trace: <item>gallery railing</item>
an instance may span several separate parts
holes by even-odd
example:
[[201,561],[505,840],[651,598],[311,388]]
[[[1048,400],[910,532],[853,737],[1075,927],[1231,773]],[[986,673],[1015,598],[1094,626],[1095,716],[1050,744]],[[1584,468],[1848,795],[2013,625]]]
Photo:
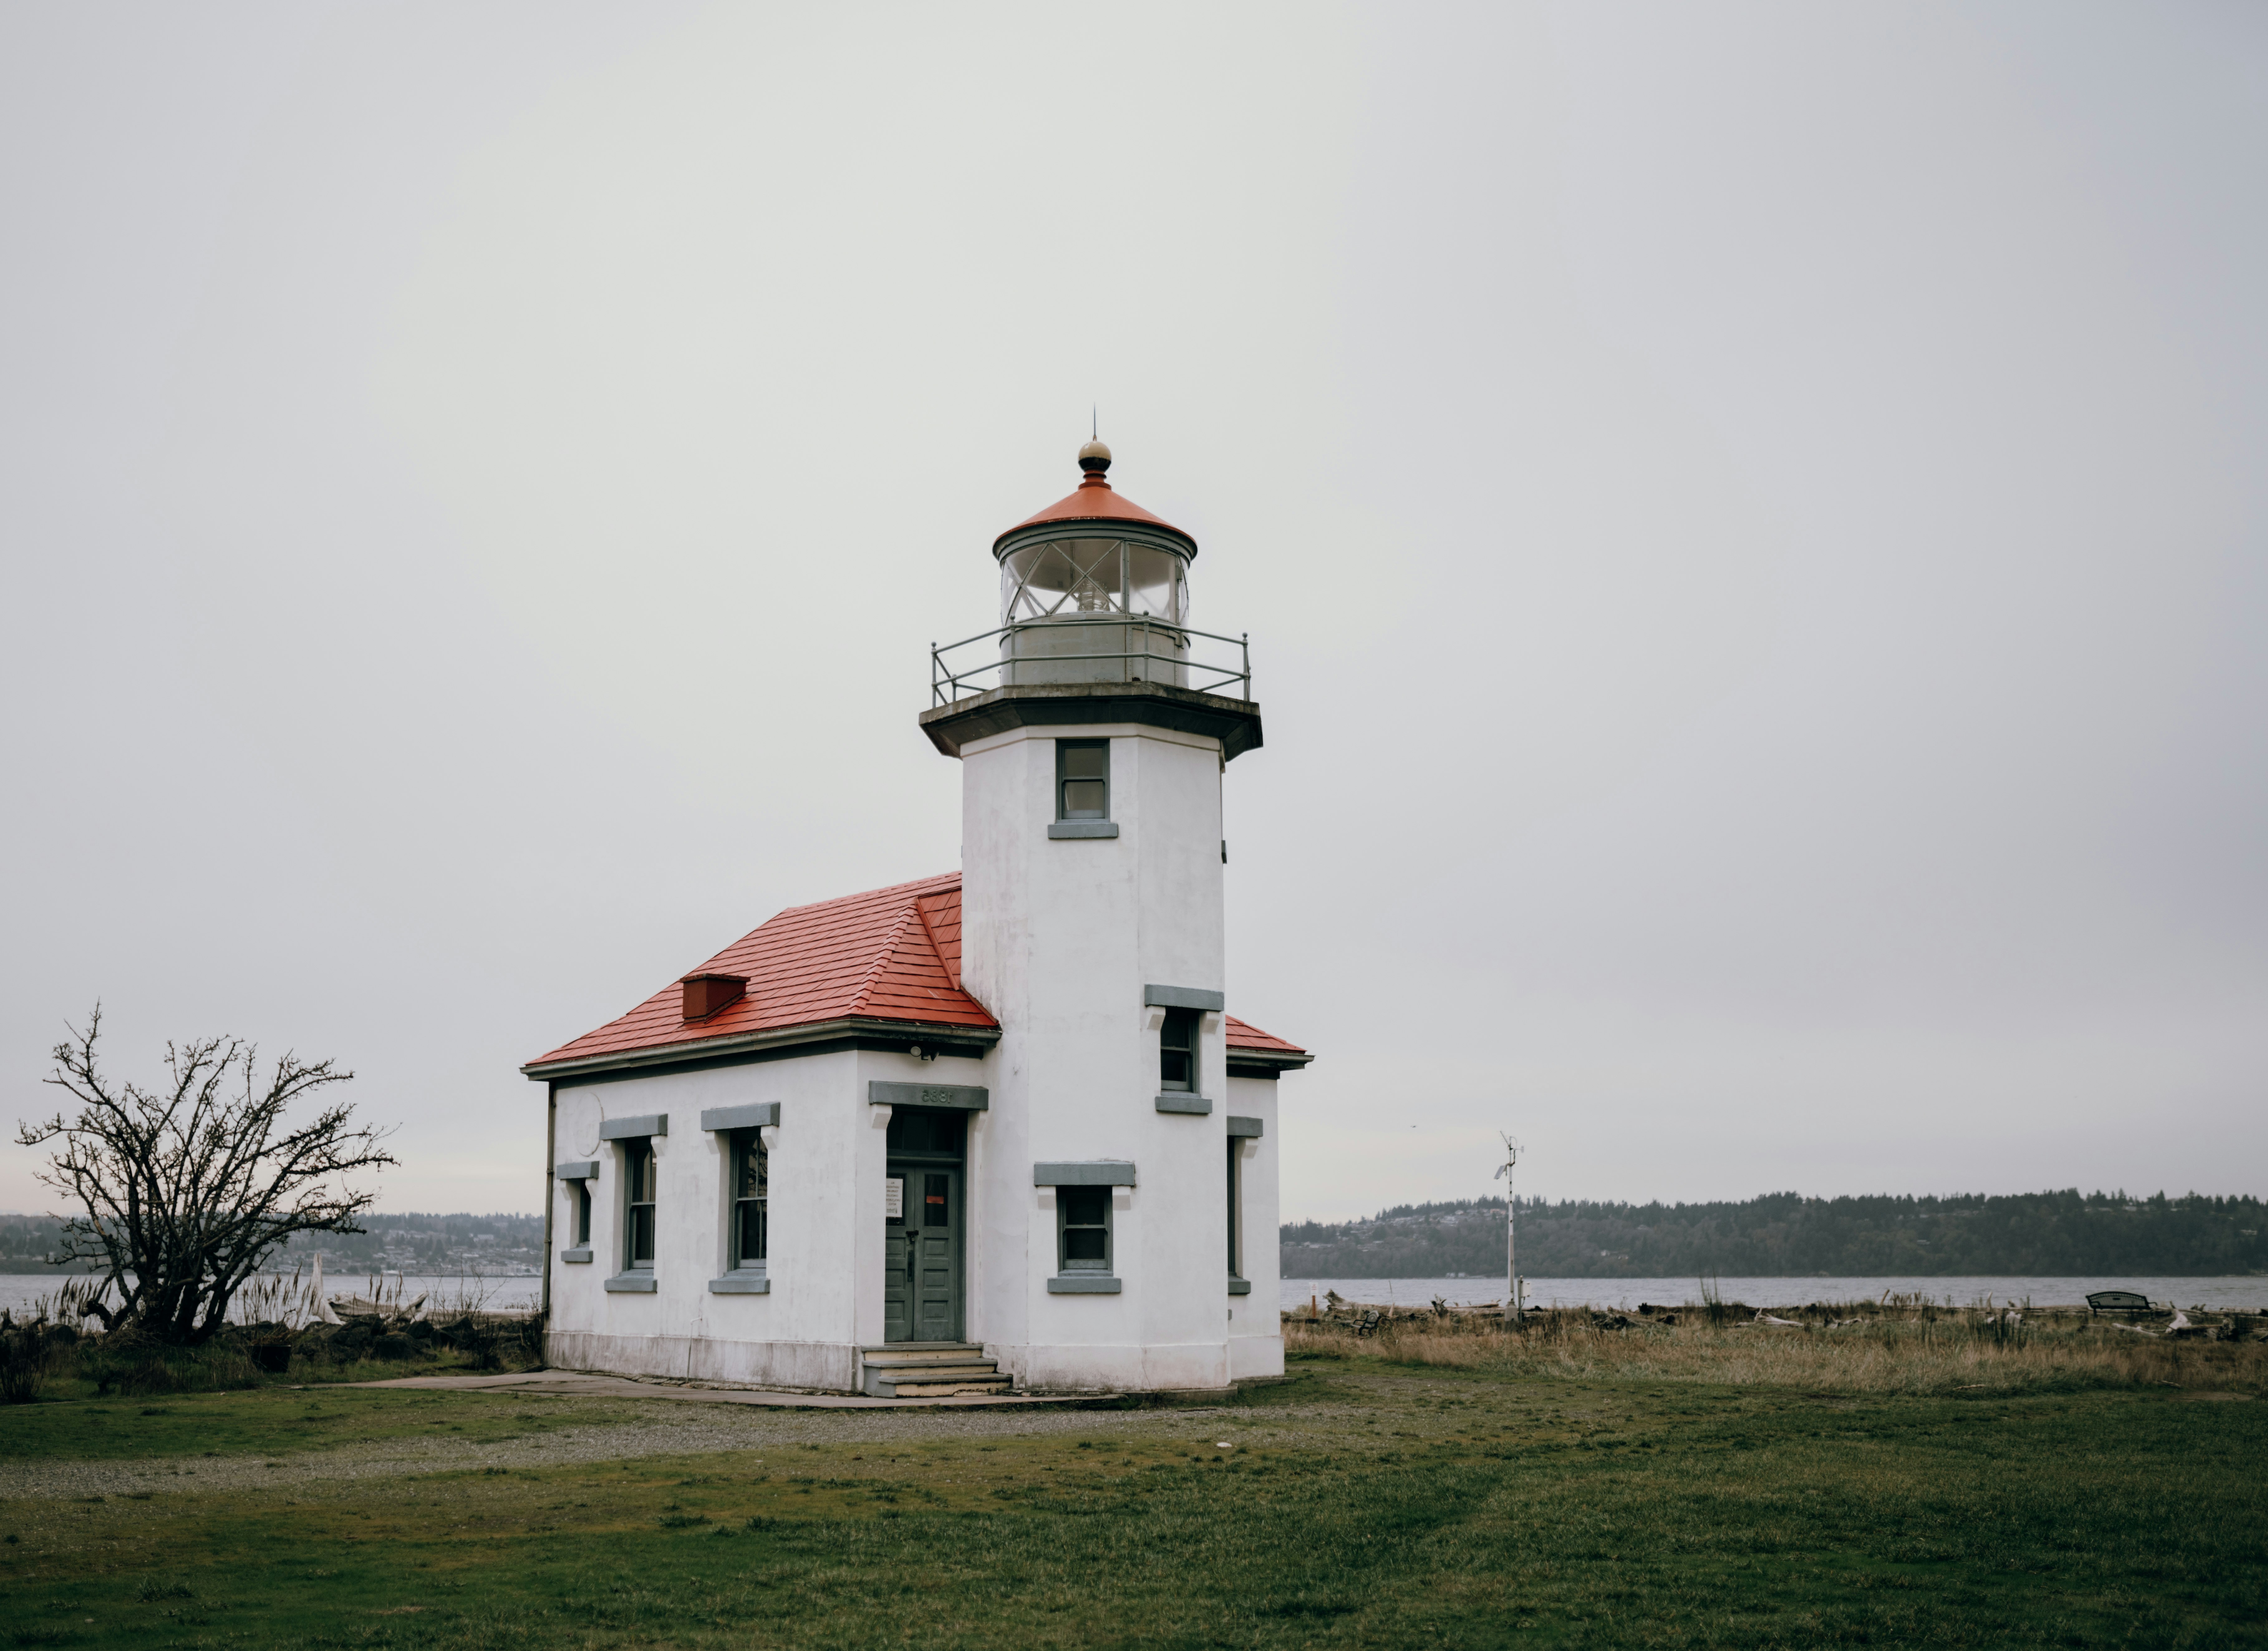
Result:
[[[1223,636],[1160,620],[1115,616],[1096,622],[1030,621],[1003,626],[952,644],[932,646],[933,705],[942,706],[999,686],[1015,685],[1011,672],[1023,667],[1033,682],[1159,682],[1248,701],[1252,698],[1248,635]],[[1057,652],[1056,647],[1088,628],[1126,641],[1124,648]],[[998,638],[998,656],[972,663],[956,663],[948,657]],[[1050,645],[1045,652],[1019,652],[1015,644],[1025,632]],[[1201,655],[1197,643],[1220,645]],[[1079,667],[1065,676],[1063,667]]]

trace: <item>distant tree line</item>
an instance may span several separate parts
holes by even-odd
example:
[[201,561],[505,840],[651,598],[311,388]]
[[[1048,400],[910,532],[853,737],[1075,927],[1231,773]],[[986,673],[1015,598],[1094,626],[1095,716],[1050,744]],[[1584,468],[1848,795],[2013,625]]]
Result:
[[[2259,1198],[2069,1191],[1999,1196],[1806,1198],[1791,1191],[1737,1202],[1636,1205],[1581,1201],[1519,1203],[1518,1250],[1521,1274],[1539,1278],[2023,1274],[2245,1275],[2268,1271],[2268,1210]],[[1302,1221],[1281,1227],[1281,1267],[1286,1278],[1501,1276],[1505,1263],[1505,1206],[1501,1198],[1396,1206],[1368,1220],[1336,1224]]]

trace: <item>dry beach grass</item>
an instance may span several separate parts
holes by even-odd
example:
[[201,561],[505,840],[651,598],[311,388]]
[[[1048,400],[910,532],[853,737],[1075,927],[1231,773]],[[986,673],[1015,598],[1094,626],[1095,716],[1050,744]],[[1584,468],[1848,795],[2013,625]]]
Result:
[[1531,1314],[1518,1330],[1490,1313],[1385,1315],[1366,1335],[1346,1318],[1292,1319],[1285,1326],[1287,1349],[1313,1356],[1497,1371],[1506,1375],[1580,1380],[1656,1381],[1854,1393],[2046,1392],[2146,1387],[2258,1391],[2268,1385],[2268,1337],[2247,1315],[2209,1315],[2211,1337],[2176,1337],[2152,1325],[2132,1327],[2073,1314],[2023,1314],[2014,1319],[1977,1309],[1842,1306],[1785,1311],[1807,1315],[1786,1325],[1697,1308],[1636,1317],[1563,1309]]

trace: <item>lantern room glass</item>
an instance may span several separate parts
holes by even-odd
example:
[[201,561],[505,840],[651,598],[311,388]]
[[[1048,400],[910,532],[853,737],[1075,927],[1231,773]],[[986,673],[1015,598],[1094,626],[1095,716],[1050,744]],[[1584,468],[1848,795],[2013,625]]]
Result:
[[1123,615],[1152,618],[1179,626],[1190,617],[1186,560],[1182,555],[1150,543],[1112,537],[1054,539],[1021,546],[1002,557],[1002,624]]

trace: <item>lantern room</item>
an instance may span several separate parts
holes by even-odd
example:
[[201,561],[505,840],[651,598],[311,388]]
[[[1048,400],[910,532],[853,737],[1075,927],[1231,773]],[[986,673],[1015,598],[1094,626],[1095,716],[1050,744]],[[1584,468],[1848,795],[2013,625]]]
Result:
[[1112,454],[1099,439],[1081,448],[1078,460],[1085,478],[1073,493],[999,536],[993,549],[1000,569],[1002,685],[1142,681],[1188,687],[1189,567],[1197,550],[1194,538],[1120,496],[1107,479]]

